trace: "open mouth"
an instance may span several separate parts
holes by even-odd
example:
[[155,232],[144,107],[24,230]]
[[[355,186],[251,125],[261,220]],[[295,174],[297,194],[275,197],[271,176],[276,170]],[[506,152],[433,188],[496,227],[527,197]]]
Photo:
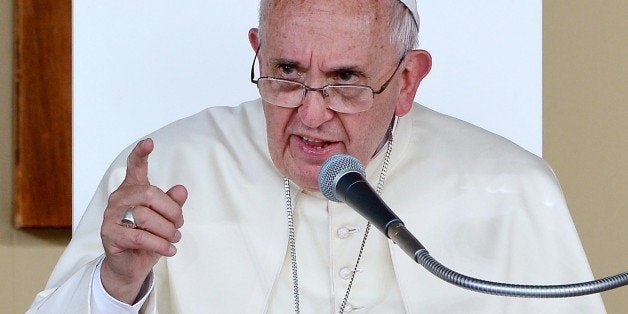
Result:
[[300,136],[301,140],[306,144],[311,147],[318,148],[322,149],[327,147],[332,142],[322,141],[324,140],[315,139],[303,136]]

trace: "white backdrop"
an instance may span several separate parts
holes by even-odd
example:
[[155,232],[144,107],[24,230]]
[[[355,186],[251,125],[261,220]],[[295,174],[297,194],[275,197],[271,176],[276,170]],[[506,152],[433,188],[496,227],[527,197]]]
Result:
[[[121,150],[140,137],[170,122],[215,105],[236,105],[240,102],[258,97],[256,89],[249,81],[250,64],[254,55],[249,46],[247,36],[248,29],[257,25],[257,0],[230,1],[202,0],[174,1],[158,0],[114,1],[74,0],[73,7],[73,221],[76,226],[105,170]],[[421,86],[416,100],[430,108],[461,118],[506,137],[540,156],[542,143],[541,62],[541,0],[515,1],[489,0],[462,1],[456,0],[425,0],[418,3],[421,17],[420,46],[430,52],[433,58],[433,69]]]

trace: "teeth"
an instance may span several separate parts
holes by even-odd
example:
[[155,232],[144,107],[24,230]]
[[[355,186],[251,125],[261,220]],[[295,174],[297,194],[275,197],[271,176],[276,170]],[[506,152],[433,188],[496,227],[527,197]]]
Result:
[[311,143],[318,142],[322,142],[322,141],[309,138],[310,137],[302,137],[303,140],[307,142],[313,142]]
[[308,137],[301,137],[303,141],[311,145],[312,146],[316,146],[322,148],[324,148],[328,146],[329,144],[326,142],[320,140],[312,139]]

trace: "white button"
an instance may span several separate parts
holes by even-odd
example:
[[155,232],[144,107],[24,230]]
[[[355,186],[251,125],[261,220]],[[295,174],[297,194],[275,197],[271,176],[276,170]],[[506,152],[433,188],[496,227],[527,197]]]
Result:
[[343,239],[348,237],[349,235],[360,231],[360,228],[349,226],[345,226],[347,227],[342,227],[337,230],[337,234],[339,238]]
[[[350,279],[353,272],[353,269],[348,267],[344,267],[339,270],[339,275],[342,279],[346,280]],[[361,272],[361,269],[358,268],[356,271],[356,274]]]
[[352,270],[347,267],[342,267],[344,268],[340,269],[339,274],[341,278],[346,280],[350,278],[352,273]]
[[365,308],[362,306],[355,306],[351,304],[347,303],[345,307],[344,312],[348,312],[359,311]]

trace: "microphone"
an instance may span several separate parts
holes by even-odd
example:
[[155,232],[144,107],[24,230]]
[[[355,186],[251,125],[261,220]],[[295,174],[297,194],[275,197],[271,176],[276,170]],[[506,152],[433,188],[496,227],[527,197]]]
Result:
[[389,227],[396,222],[403,223],[385,203],[369,184],[365,178],[365,172],[363,167],[358,159],[350,155],[341,154],[332,156],[322,165],[318,181],[319,189],[324,196],[333,201],[338,202],[345,202],[354,209],[375,226],[382,232],[387,235]]
[[318,180],[319,190],[327,199],[337,202],[345,202],[400,247],[407,254],[415,260],[418,253],[425,248],[405,227],[402,221],[380,197],[365,179],[365,171],[359,160],[351,155],[339,154],[328,158],[322,165]]
[[337,202],[345,202],[380,230],[416,262],[434,275],[447,282],[460,287],[477,292],[496,295],[532,298],[561,298],[578,296],[601,292],[628,285],[628,271],[616,275],[587,282],[559,285],[530,285],[512,284],[488,281],[467,276],[456,272],[441,264],[432,257],[427,250],[405,227],[402,221],[385,203],[367,182],[364,169],[358,159],[350,155],[341,154],[330,157],[323,163],[318,179],[319,190],[329,200]]

